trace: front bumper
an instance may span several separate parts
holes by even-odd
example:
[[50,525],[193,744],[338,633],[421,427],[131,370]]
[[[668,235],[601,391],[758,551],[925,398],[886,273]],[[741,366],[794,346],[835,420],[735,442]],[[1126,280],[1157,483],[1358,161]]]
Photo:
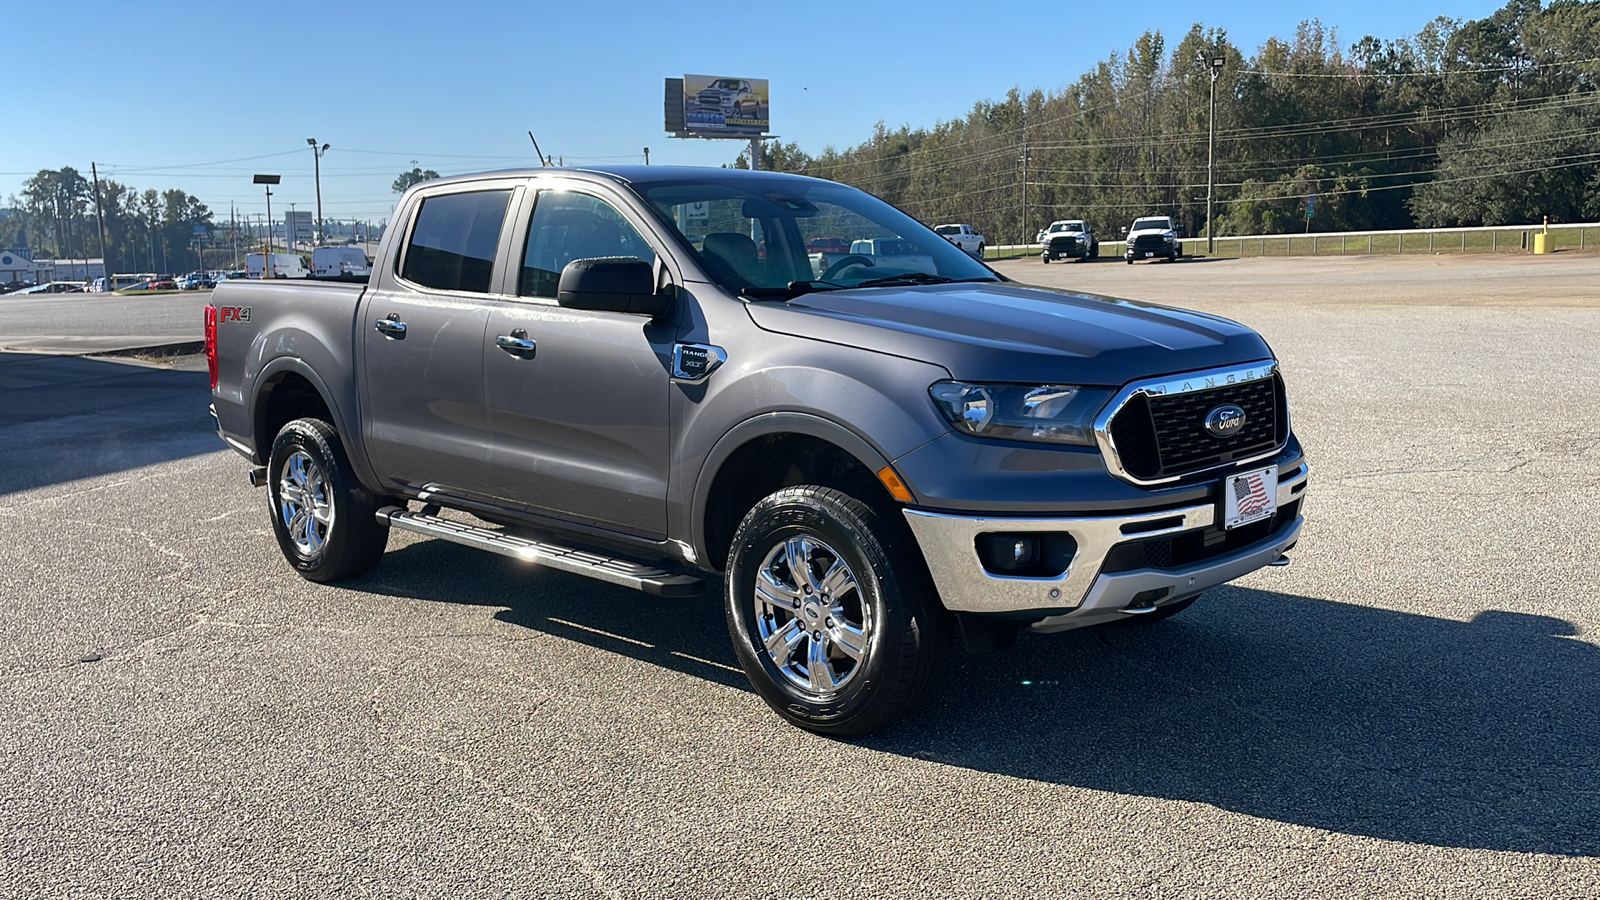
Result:
[[[946,608],[954,612],[997,615],[1030,620],[1035,631],[1057,631],[1104,623],[1184,599],[1277,561],[1297,541],[1304,521],[1300,514],[1280,524],[1272,533],[1247,545],[1185,565],[1103,573],[1107,556],[1120,544],[1205,530],[1217,523],[1218,506],[1214,501],[1180,508],[1115,516],[1071,518],[1000,518],[952,515],[911,509],[904,510]],[[978,535],[1008,532],[1067,532],[1076,543],[1076,551],[1064,572],[1054,577],[1005,576],[986,570],[977,553]],[[1302,512],[1310,468],[1303,464],[1281,475],[1276,498],[1280,509],[1297,502],[1296,512]]]

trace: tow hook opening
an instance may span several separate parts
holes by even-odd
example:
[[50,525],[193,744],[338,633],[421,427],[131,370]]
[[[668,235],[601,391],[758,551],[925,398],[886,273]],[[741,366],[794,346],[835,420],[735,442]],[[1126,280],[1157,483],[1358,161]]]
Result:
[[1172,594],[1172,588],[1166,587],[1140,592],[1134,596],[1122,612],[1135,615],[1153,612],[1158,604]]

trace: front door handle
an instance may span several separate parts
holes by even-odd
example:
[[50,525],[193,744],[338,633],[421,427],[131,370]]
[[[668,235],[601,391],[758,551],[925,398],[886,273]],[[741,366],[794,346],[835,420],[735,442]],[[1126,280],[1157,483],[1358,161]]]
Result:
[[526,338],[526,330],[518,328],[513,330],[510,335],[498,335],[495,340],[497,346],[511,355],[523,359],[533,359],[536,354],[536,341]]
[[375,322],[375,330],[391,339],[403,339],[406,332],[406,324],[399,320],[398,313],[391,313],[385,318]]

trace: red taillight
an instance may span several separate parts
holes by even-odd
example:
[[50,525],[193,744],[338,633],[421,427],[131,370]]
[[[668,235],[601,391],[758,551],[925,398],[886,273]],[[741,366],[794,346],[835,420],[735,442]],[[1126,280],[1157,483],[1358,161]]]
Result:
[[218,383],[218,365],[216,343],[218,314],[215,305],[208,305],[205,310],[204,339],[211,388],[214,392]]

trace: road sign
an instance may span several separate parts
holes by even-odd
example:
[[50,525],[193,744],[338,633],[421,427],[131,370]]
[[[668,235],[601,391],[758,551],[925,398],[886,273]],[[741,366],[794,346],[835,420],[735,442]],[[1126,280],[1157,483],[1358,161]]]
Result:
[[1310,220],[1314,216],[1315,202],[1315,196],[1313,195],[1307,198],[1305,217]]

